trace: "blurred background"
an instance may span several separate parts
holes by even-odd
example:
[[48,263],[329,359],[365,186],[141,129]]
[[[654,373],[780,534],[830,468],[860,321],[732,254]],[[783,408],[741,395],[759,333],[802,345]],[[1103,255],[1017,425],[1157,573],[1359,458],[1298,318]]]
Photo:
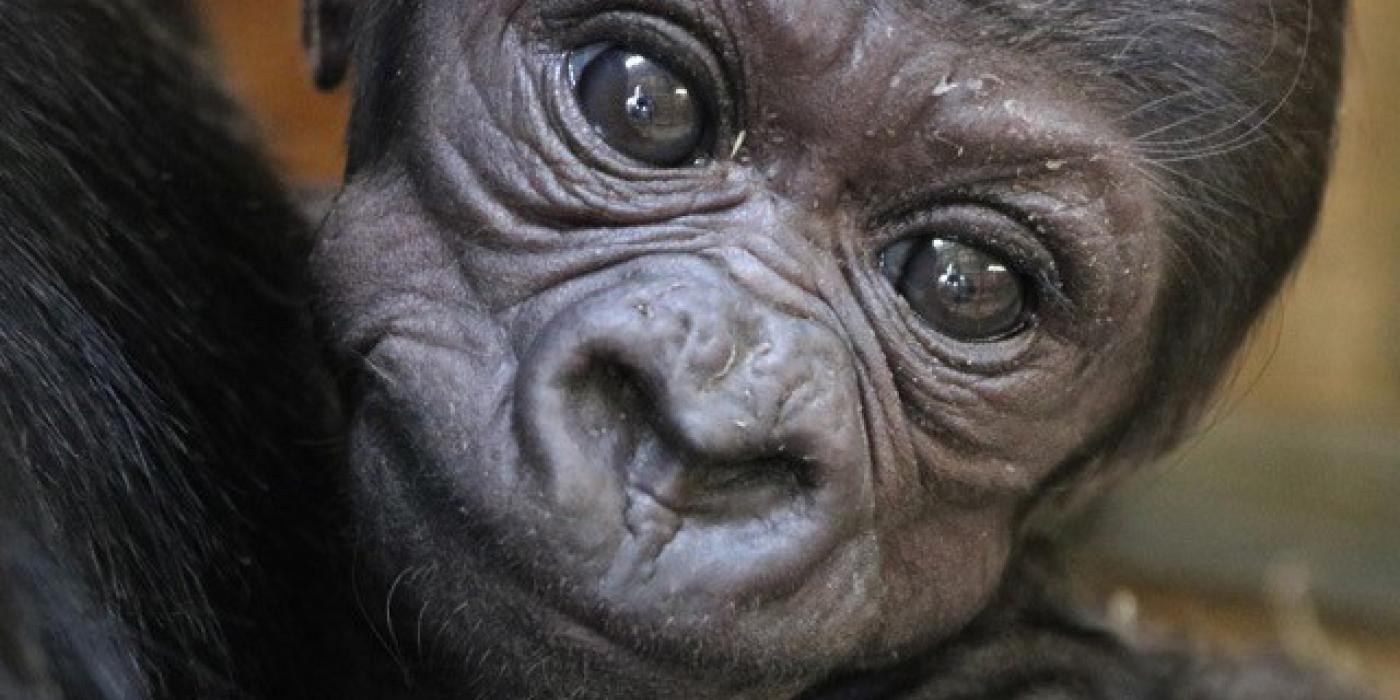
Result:
[[[1352,39],[1337,166],[1317,243],[1285,294],[1258,330],[1211,422],[1176,455],[1122,487],[1109,501],[1070,524],[1074,564],[1087,596],[1102,603],[1112,620],[1141,623],[1163,636],[1195,639],[1205,647],[1232,654],[1277,645],[1380,685],[1388,698],[1400,700],[1400,78],[1400,1],[1354,0]],[[298,0],[203,0],[235,90],[254,107],[276,156],[299,183],[332,183],[340,173],[346,96],[314,93],[300,49]]]

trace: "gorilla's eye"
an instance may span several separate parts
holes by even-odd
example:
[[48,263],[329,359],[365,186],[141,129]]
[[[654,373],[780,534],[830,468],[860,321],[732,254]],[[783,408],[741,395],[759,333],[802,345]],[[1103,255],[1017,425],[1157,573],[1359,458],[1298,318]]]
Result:
[[604,43],[576,50],[569,57],[570,74],[582,112],[605,142],[622,154],[651,165],[669,167],[687,164],[697,157],[707,130],[707,115],[701,96],[671,70],[651,57]]
[[1030,302],[1021,276],[1002,260],[976,247],[947,239],[924,238],[900,241],[881,253],[880,262],[883,273],[917,313],[936,330],[955,339],[976,342],[988,342],[1006,338],[1023,329],[1028,321]]

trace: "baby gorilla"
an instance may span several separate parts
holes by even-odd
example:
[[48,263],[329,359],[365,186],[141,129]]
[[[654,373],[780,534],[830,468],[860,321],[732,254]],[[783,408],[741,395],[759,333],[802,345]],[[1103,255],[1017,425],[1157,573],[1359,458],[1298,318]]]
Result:
[[308,35],[322,86],[333,86],[352,64],[356,79],[347,182],[325,223],[312,260],[326,336],[343,367],[363,584],[388,605],[383,636],[422,696],[719,697],[1060,697],[1279,696],[1277,687],[1166,656],[1137,655],[1046,602],[1021,546],[1030,518],[1169,448],[1190,425],[1248,327],[1292,265],[1312,226],[1327,163],[1344,9],[1338,0],[964,2],[960,0],[479,0],[311,0]]

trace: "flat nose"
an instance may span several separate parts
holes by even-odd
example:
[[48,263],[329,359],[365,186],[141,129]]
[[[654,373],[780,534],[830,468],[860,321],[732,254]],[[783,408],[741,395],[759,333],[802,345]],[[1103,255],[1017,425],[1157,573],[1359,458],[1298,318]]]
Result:
[[518,422],[533,453],[529,457],[560,503],[590,504],[612,500],[598,491],[633,487],[680,515],[700,514],[719,519],[762,519],[827,500],[859,499],[869,468],[860,417],[858,389],[850,351],[836,331],[818,322],[779,311],[724,280],[633,282],[595,294],[560,314],[537,339],[522,368]]

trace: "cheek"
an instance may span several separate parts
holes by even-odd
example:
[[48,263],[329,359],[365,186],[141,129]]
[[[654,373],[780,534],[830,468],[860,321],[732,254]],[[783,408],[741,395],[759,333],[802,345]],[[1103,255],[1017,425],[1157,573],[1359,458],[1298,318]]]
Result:
[[890,616],[878,644],[872,644],[868,652],[873,657],[924,648],[964,625],[982,609],[997,589],[1008,560],[1014,536],[1015,508],[1002,506],[984,508],[974,512],[944,509],[908,526],[889,533],[882,540],[882,580],[888,588],[888,599],[897,602],[898,613]]
[[950,377],[927,387],[906,406],[914,449],[929,482],[938,484],[940,502],[973,505],[999,499],[1020,503],[1038,496],[1041,485],[1062,466],[1097,446],[1110,432],[1121,429],[1122,416],[1142,389],[1146,372],[1147,334],[1136,323],[1125,323],[1114,341],[1089,351],[1051,343],[1041,363],[1034,363],[999,378]]

